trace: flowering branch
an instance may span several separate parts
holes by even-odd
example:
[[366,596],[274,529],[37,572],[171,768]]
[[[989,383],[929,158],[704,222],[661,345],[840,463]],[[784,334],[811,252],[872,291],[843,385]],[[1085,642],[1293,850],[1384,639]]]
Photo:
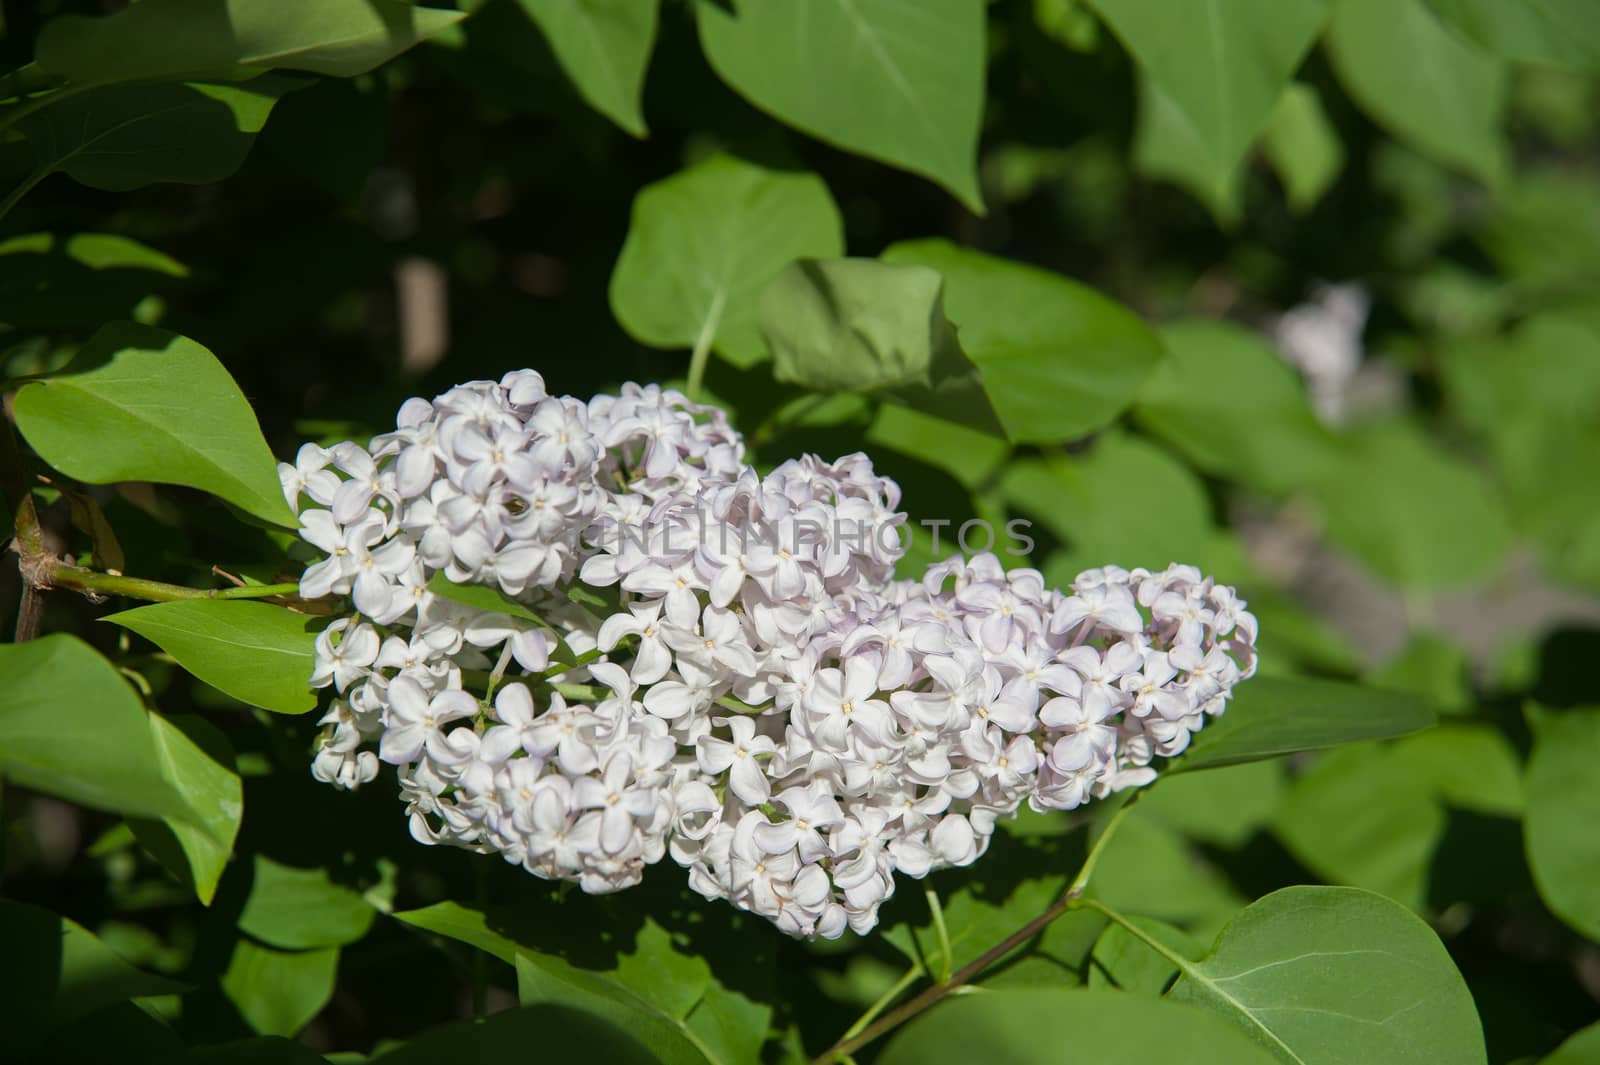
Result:
[[932,986],[850,1038],[844,1039],[813,1059],[811,1065],[830,1065],[899,1026],[974,979],[994,963],[1041,932],[1056,919],[1080,904],[1081,896],[1069,890],[1046,910],[967,965],[954,973],[947,981]]
[[203,589],[96,571],[55,561],[39,569],[35,586],[42,589],[62,588],[90,595],[116,595],[156,602],[201,599],[235,600],[240,599],[274,599],[293,600],[297,606],[310,605],[311,601],[298,599],[298,582],[261,585],[248,585],[217,589]]
[[[1135,793],[1111,818],[1092,846],[1082,866],[1065,892],[1047,909],[942,982],[937,983],[875,1022],[863,1025],[860,1020],[836,1043],[814,1059],[810,1065],[829,1065],[848,1058],[851,1053],[904,1023],[978,977],[993,964],[1040,933],[1059,917],[1073,909],[1091,907],[1116,920],[1117,916],[1084,895],[1091,874],[1101,854],[1140,793]],[[863,1019],[869,1018],[924,969],[919,962]],[[942,915],[935,909],[936,920],[942,924]],[[948,966],[949,956],[948,951],[942,964]]]
[[266,599],[305,613],[326,614],[334,612],[333,605],[299,597],[299,582],[239,586],[217,589],[197,588],[93,570],[63,562],[50,554],[44,543],[30,496],[24,498],[17,515],[17,534],[11,546],[19,554],[19,566],[26,590],[34,594],[56,588],[75,591],[92,598],[114,595],[156,602],[204,599],[221,600]]

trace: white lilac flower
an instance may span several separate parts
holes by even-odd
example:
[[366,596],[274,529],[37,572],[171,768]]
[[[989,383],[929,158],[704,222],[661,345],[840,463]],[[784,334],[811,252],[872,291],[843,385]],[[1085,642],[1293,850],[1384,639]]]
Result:
[[[572,881],[591,894],[626,889],[669,853],[696,892],[762,915],[790,935],[831,937],[870,930],[897,881],[978,860],[1000,820],[1021,807],[1061,811],[1151,780],[1255,670],[1256,622],[1236,595],[1186,565],[1155,572],[1108,566],[1081,573],[1065,593],[989,554],[931,565],[920,582],[893,578],[903,547],[899,488],[859,453],[830,463],[809,455],[758,476],[723,413],[656,386],[629,385],[586,402],[548,394],[537,372],[518,371],[403,404],[394,430],[369,443],[305,448],[279,472],[305,541],[322,553],[301,578],[302,594],[350,596],[352,610],[318,635],[313,685],[335,689],[311,767],[315,778],[347,790],[370,783],[389,762],[415,839],[499,855],[538,876]],[[490,588],[487,600],[454,595],[439,579]]]

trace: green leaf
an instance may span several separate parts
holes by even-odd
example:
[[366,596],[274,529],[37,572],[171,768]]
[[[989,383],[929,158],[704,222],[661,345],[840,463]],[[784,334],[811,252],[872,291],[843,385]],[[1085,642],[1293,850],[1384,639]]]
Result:
[[[1011,508],[1039,519],[1052,534],[1070,543],[1070,552],[1051,558],[1051,576],[1066,579],[1089,567],[1112,563],[1128,567],[1143,566],[1161,569],[1176,560],[1194,557],[1211,531],[1210,504],[1203,487],[1193,473],[1158,446],[1126,433],[1110,432],[1099,437],[1091,450],[1067,456],[1053,454],[1038,460],[1020,459],[1007,466],[1000,488]],[[1127,507],[1131,493],[1138,491],[1142,505]]]
[[1169,996],[1210,1010],[1234,1022],[1283,1061],[1295,1065],[1437,1065],[1471,1065],[1486,1062],[1482,1031],[1470,991],[1433,930],[1416,916],[1384,897],[1354,888],[1291,887],[1270,894],[1247,908],[1223,930],[1207,959],[1187,965]]
[[224,868],[231,855],[243,811],[242,785],[234,767],[235,755],[224,734],[200,717],[185,715],[168,719],[158,715],[149,715],[164,774],[198,816],[199,824],[194,826],[173,820],[161,822],[140,819],[129,821],[134,834],[174,875],[189,885],[204,905],[211,903]]
[[657,28],[658,0],[518,0],[525,11],[539,25],[557,59],[584,99],[632,135],[642,137],[648,132],[641,110],[642,88]]
[[1553,1052],[1540,1060],[1539,1065],[1595,1065],[1600,1062],[1600,1022],[1588,1026],[1572,1035]]
[[298,524],[283,498],[274,462],[250,407],[226,369],[202,346],[177,334],[129,323],[112,323],[99,330],[79,354],[69,373],[26,385],[15,397],[15,416],[21,433],[45,461],[74,479],[99,484],[138,479],[184,485],[211,492],[264,521],[292,528]]
[[376,916],[371,904],[356,890],[333,882],[325,870],[298,868],[280,864],[260,854],[256,855],[251,892],[238,918],[238,928],[275,947],[297,950],[341,946],[363,938]]
[[464,18],[463,12],[414,7],[405,0],[146,0],[104,17],[68,15],[55,18],[39,33],[35,56],[40,70],[78,84],[236,76],[254,70],[285,68],[338,77],[360,75]]
[[733,1065],[721,1062],[684,1020],[671,1015],[622,985],[576,967],[557,957],[521,952],[515,957],[519,998],[525,1005],[552,1005],[578,1010],[639,1036],[665,1065]]
[[198,816],[165,778],[144,707],[131,686],[106,659],[72,635],[54,634],[22,644],[0,645],[0,724],[0,774],[19,784],[82,804],[124,815],[171,818],[198,824]]
[[[1593,179],[1588,174],[1548,165],[1519,176],[1518,180],[1496,198],[1492,214],[1485,220],[1477,239],[1520,290],[1570,285],[1600,273],[1600,220],[1588,217],[1585,207],[1593,197]],[[1554,355],[1577,361],[1570,352],[1557,351]]]
[[779,380],[821,392],[856,392],[932,382],[933,367],[960,350],[953,327],[943,312],[943,281],[937,270],[913,265],[891,265],[861,258],[794,262],[777,275],[761,299],[760,326],[774,357],[774,374]]
[[1208,722],[1186,751],[1174,760],[1168,771],[1187,771],[1269,758],[1300,751],[1316,750],[1353,742],[1404,735],[1435,724],[1435,716],[1422,699],[1407,694],[1324,680],[1259,676],[1240,685],[1223,715]]
[[[1092,988],[1112,988],[1153,996],[1163,995],[1179,973],[1177,966],[1119,924],[1111,923],[1104,930],[1094,946],[1088,974],[1088,986]],[[1184,958],[1195,959],[1206,953],[1202,946],[1181,929],[1151,918],[1136,917],[1129,919],[1147,934]]]
[[757,330],[757,310],[763,288],[790,262],[803,257],[833,257],[843,253],[843,223],[826,185],[814,173],[772,169],[719,153],[681,172],[643,188],[635,199],[629,231],[610,281],[610,302],[617,319],[634,339],[661,348],[690,348],[709,338],[713,349],[737,366],[748,367],[765,359],[767,350]]
[[762,294],[759,312],[760,330],[773,357],[776,379],[818,392],[874,392],[937,416],[998,434],[1003,429],[985,394],[979,370],[968,360],[943,309],[943,278],[932,268],[850,258],[796,261],[779,273]]
[[281,75],[268,75],[243,84],[163,83],[109,86],[65,97],[17,120],[14,126],[28,137],[37,175],[61,171],[83,184],[108,191],[126,191],[156,182],[210,184],[228,177],[241,165],[276,102],[283,94],[305,85],[305,81]]
[[950,891],[946,878],[935,878],[928,885],[939,894],[950,949],[948,958],[931,913],[919,925],[901,924],[886,927],[880,935],[910,959],[923,964],[926,971],[937,976],[958,970],[1045,911],[1067,887],[1064,875],[1045,875],[1024,880],[1003,897],[977,880]]
[[1376,687],[1412,693],[1424,697],[1439,714],[1461,714],[1471,711],[1474,699],[1468,675],[1469,663],[1465,651],[1447,638],[1427,631],[1415,633],[1403,650],[1380,668],[1367,673],[1366,682]]
[[[1441,366],[1450,403],[1462,419],[1488,438],[1498,479],[1518,529],[1535,539],[1549,568],[1564,578],[1600,587],[1600,513],[1574,485],[1583,484],[1600,455],[1600,433],[1595,412],[1600,412],[1600,330],[1574,314],[1544,313],[1526,319],[1510,336],[1451,344]],[[1583,214],[1569,215],[1564,223],[1550,225],[1581,236]],[[1556,256],[1558,235],[1551,228],[1552,240],[1537,239],[1538,246]],[[1567,284],[1550,274],[1545,283]],[[1532,232],[1541,236],[1548,231],[1543,224]]]
[[194,676],[244,703],[281,713],[296,714],[315,708],[318,698],[308,683],[314,668],[317,619],[266,603],[219,600],[188,600],[151,604],[101,618],[135,632],[159,646]]
[[503,614],[549,628],[548,623],[529,607],[494,587],[476,584],[461,584],[451,581],[440,570],[429,580],[428,591],[449,601],[480,610]]
[[22,329],[56,330],[69,326],[97,327],[109,319],[129,318],[142,299],[188,276],[189,269],[167,255],[131,239],[115,234],[81,233],[64,236],[41,232],[23,235],[0,242],[0,303],[6,323]]
[[1139,106],[1133,146],[1133,161],[1138,173],[1150,178],[1170,181],[1189,192],[1205,206],[1222,226],[1230,228],[1237,224],[1242,213],[1241,192],[1243,165],[1242,159],[1230,167],[1216,156],[1201,131],[1194,127],[1180,106],[1146,73],[1141,73],[1138,82]]
[[1277,495],[1298,489],[1331,466],[1337,456],[1330,435],[1314,418],[1298,376],[1258,335],[1239,326],[1217,322],[1190,321],[1171,324],[1160,331],[1170,356],[1160,364],[1140,394],[1135,413],[1139,422],[1204,471]]
[[[1522,807],[1521,767],[1517,753],[1500,731],[1490,726],[1449,724],[1387,744],[1359,744],[1332,751],[1300,775],[1276,811],[1274,827],[1279,840],[1309,869],[1328,880],[1377,891],[1421,912],[1431,902],[1441,905],[1454,900],[1446,893],[1461,886],[1450,881],[1445,847],[1453,810],[1491,817],[1518,818]],[[1485,879],[1475,867],[1470,888],[1480,890]],[[1481,843],[1476,854],[1485,862]]]
[[1270,823],[1282,803],[1287,787],[1285,766],[1281,760],[1265,760],[1211,769],[1206,772],[1162,776],[1160,787],[1150,789],[1141,795],[1137,812],[1173,828],[1193,839],[1222,848],[1235,849],[1245,845],[1262,827]]
[[1505,509],[1485,476],[1475,468],[1443,451],[1434,441],[1410,425],[1398,424],[1365,430],[1346,439],[1346,453],[1337,466],[1313,485],[1313,492],[1322,506],[1327,534],[1388,581],[1405,588],[1459,585],[1494,572],[1510,544],[1511,532]]
[[790,125],[834,145],[938,181],[975,212],[984,210],[976,173],[976,151],[984,101],[985,19],[983,0],[820,0],[800,5],[787,0],[699,0],[696,10],[702,48],[718,75],[752,103]]
[[264,1036],[193,1047],[181,1058],[181,1065],[327,1065],[328,1060],[303,1044],[281,1036]]
[[338,948],[290,952],[271,950],[241,937],[220,980],[221,989],[253,1030],[266,1035],[293,1036],[316,1016],[332,998],[339,954]]
[[[600,968],[582,967],[547,951],[563,948],[563,930],[548,927],[552,919],[504,907],[483,912],[446,901],[417,910],[396,913],[392,916],[408,924],[468,944],[517,967],[525,1000],[583,1009],[632,1028],[626,1016],[589,999],[590,994],[621,1003],[650,1017],[645,1022],[651,1032],[671,1031],[666,1044],[681,1051],[686,1041],[705,1060],[733,1063],[756,1059],[771,1018],[771,1009],[718,982],[706,958],[693,956],[656,922],[648,919],[630,938],[628,945]],[[600,931],[591,928],[576,942],[592,947]],[[531,958],[533,970],[522,964]]]
[[0,1026],[10,1041],[23,1032],[42,1034],[50,1028],[134,997],[174,994],[187,990],[183,985],[136,969],[77,923],[37,906],[0,899],[0,941],[6,945],[7,964],[0,968]]
[[1297,779],[1274,820],[1275,834],[1289,852],[1320,877],[1378,892],[1418,911],[1428,903],[1432,861],[1448,824],[1446,812],[1430,784],[1403,765],[1389,748],[1367,744],[1332,751]]
[[465,943],[495,957],[509,965],[514,965],[517,954],[523,949],[514,937],[490,927],[490,914],[448,901],[413,910],[392,913],[394,918],[414,927]]
[[1441,22],[1422,0],[1338,0],[1326,38],[1331,62],[1346,92],[1380,125],[1441,163],[1459,169],[1492,187],[1500,184],[1507,173],[1507,150],[1500,127],[1507,83],[1505,66]]
[[1483,48],[1503,58],[1523,63],[1555,65],[1593,72],[1600,71],[1600,8],[1585,0],[1523,0],[1519,3],[1506,3],[1501,0],[1428,0],[1434,11]]
[[1263,138],[1263,153],[1279,175],[1291,211],[1303,213],[1313,208],[1339,176],[1345,161],[1343,144],[1322,106],[1316,90],[1311,85],[1296,83],[1287,87],[1273,111]]
[[961,347],[981,371],[984,388],[1009,437],[1015,442],[1046,443],[1078,438],[1112,423],[1133,401],[1138,389],[1163,355],[1159,340],[1134,314],[1092,289],[1050,272],[959,247],[941,239],[894,244],[883,253],[883,262],[929,266],[943,276],[945,310],[959,331]]
[[1527,856],[1541,898],[1558,917],[1590,939],[1600,941],[1600,830],[1600,777],[1595,770],[1600,761],[1600,707],[1540,714],[1534,721],[1535,741],[1526,772],[1527,810],[1525,829]]
[[867,432],[867,440],[875,446],[892,450],[945,471],[970,490],[1000,469],[1010,451],[1006,442],[986,433],[904,406],[886,403],[879,406]]
[[1187,1065],[1266,1065],[1275,1059],[1225,1023],[1193,1008],[1167,1001],[1111,991],[1009,989],[948,998],[898,1031],[877,1061],[882,1065],[939,1065],[990,1061],[1007,1065],[1060,1065],[1065,1061],[1091,1062],[1095,1065],[1149,1065],[1153,1062],[1180,1061]]
[[481,1020],[437,1026],[399,1046],[377,1052],[370,1060],[386,1065],[437,1065],[441,1062],[485,1063],[515,1061],[527,1057],[531,1048],[537,1048],[541,1057],[549,1060],[598,1061],[610,1065],[658,1065],[675,1059],[660,1056],[661,1048],[648,1046],[645,1032],[608,1022],[584,1010],[550,1005],[539,1005],[503,1010]]
[[1164,820],[1137,807],[1126,814],[1115,835],[1103,846],[1088,892],[1114,907],[1134,911],[1181,927],[1194,934],[1208,935],[1248,900],[1207,854]]
[[1453,808],[1514,819],[1521,817],[1526,804],[1521,756],[1501,729],[1485,724],[1453,722],[1397,740],[1392,746],[1393,755],[1404,771],[1426,782],[1443,801]]
[[1234,212],[1229,206],[1241,161],[1264,127],[1290,79],[1321,28],[1327,9],[1324,0],[1202,0],[1174,5],[1160,0],[1091,0],[1093,5],[1139,63],[1142,74],[1140,133],[1136,156],[1142,169],[1157,176],[1183,176],[1224,219]]

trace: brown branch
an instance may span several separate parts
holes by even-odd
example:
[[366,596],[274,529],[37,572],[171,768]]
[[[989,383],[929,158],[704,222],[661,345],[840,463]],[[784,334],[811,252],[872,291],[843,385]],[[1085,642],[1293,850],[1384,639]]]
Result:
[[854,1036],[841,1040],[813,1059],[810,1065],[830,1065],[840,1058],[869,1043],[935,1004],[951,993],[975,979],[993,964],[1040,933],[1055,920],[1073,908],[1081,896],[1081,890],[1070,890],[1043,912],[970,963],[956,972],[945,982],[929,987],[915,997],[886,1014]]

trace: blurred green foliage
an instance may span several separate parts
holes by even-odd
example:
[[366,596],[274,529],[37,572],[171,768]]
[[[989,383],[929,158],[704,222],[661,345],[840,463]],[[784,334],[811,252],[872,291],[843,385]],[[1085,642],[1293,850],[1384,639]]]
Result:
[[[869,451],[917,517],[948,521],[937,544],[919,527],[905,572],[948,553],[964,520],[1028,521],[1029,564],[1060,585],[1085,566],[1194,563],[1240,589],[1262,621],[1263,678],[1249,683],[1212,740],[1132,808],[1096,859],[1093,898],[1136,919],[1072,912],[857,1061],[1130,1061],[1598,1062],[1600,895],[1600,475],[1600,4],[1562,0],[483,0],[441,12],[395,0],[6,0],[0,86],[0,384],[11,424],[0,425],[0,491],[10,512],[37,510],[50,551],[91,567],[189,586],[294,581],[299,565],[266,454],[382,431],[404,398],[530,366],[558,393],[585,395],[631,380],[687,381],[727,408],[763,467],[799,453]],[[44,596],[43,638],[1,649],[0,1040],[18,1060],[241,1061],[419,1061],[539,1053],[622,1061],[804,1062],[873,1011],[971,961],[1051,905],[1113,813],[1021,817],[971,869],[944,871],[895,898],[877,935],[807,945],[687,892],[669,867],[617,898],[565,893],[492,859],[416,846],[384,787],[336,794],[306,772],[316,726],[292,672],[306,661],[304,618],[250,624],[223,602],[127,616],[63,589]],[[9,633],[30,597],[11,566],[0,574],[0,621]],[[1362,957],[1238,985],[1247,972],[1342,950]],[[276,667],[241,656],[266,630],[285,648]],[[1385,1005],[1412,993],[1430,1005],[1391,1024]]]

